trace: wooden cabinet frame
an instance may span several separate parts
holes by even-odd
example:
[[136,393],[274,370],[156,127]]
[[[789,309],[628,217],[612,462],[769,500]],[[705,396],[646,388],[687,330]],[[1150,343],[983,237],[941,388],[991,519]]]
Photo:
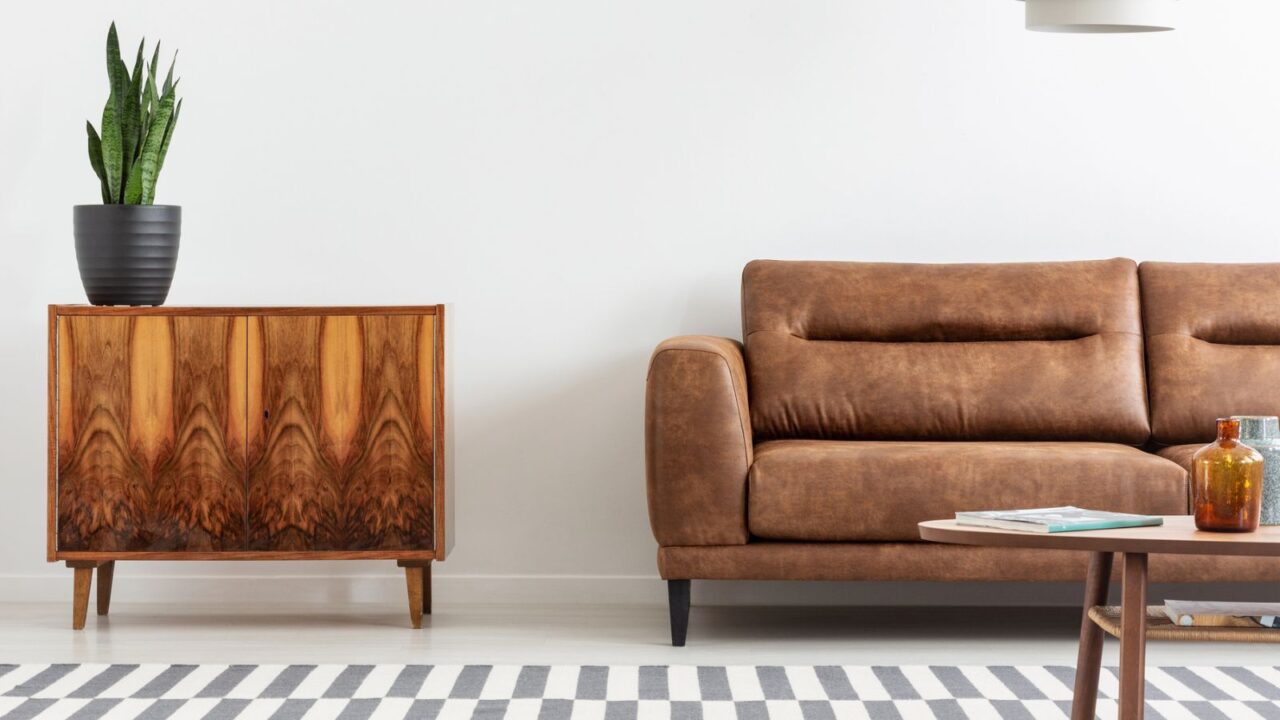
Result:
[[[424,607],[429,613],[429,573],[431,561],[444,560],[452,544],[451,454],[446,443],[453,438],[447,425],[452,414],[446,411],[447,394],[445,306],[341,307],[102,307],[71,305],[51,305],[48,309],[49,332],[48,365],[48,456],[47,561],[63,561],[77,571],[74,625],[82,625],[91,571],[99,568],[99,611],[104,615],[108,602],[113,565],[116,560],[293,560],[372,559],[395,560],[404,568],[408,579],[411,615],[416,621]],[[243,317],[247,323],[265,323],[274,318],[323,318],[399,316],[431,316],[432,342],[431,402],[431,512],[431,549],[320,549],[140,550],[118,549],[108,551],[59,548],[60,397],[60,322],[86,316],[132,318],[226,317],[233,321]],[[248,483],[248,439],[246,435],[244,475]],[[246,365],[252,363],[249,347],[251,341],[246,334]],[[246,422],[250,400],[245,398]],[[423,420],[425,408],[417,408]]]

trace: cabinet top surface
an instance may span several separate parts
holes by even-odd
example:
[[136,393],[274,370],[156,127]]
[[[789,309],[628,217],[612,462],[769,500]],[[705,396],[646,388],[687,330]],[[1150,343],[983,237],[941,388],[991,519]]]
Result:
[[50,311],[58,315],[133,316],[264,315],[293,315],[297,316],[314,315],[433,315],[442,312],[443,305],[350,306],[103,306],[81,305],[49,305]]

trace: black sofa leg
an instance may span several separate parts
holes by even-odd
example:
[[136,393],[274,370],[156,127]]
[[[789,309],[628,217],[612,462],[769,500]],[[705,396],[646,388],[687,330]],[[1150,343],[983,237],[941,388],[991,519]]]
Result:
[[668,589],[672,645],[678,647],[685,646],[688,627],[688,622],[691,600],[691,580],[668,580]]

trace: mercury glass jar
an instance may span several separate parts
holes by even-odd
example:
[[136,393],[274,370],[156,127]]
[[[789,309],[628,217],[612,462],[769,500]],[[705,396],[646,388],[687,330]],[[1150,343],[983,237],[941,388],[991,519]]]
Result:
[[1275,416],[1232,416],[1240,422],[1240,441],[1259,452],[1264,459],[1262,497],[1260,516],[1260,525],[1280,525],[1280,419]]
[[1192,461],[1192,482],[1195,522],[1198,529],[1208,531],[1233,532],[1251,532],[1258,528],[1262,492],[1264,460],[1261,454],[1240,442],[1240,420],[1220,417],[1217,421],[1217,440],[1197,451]]

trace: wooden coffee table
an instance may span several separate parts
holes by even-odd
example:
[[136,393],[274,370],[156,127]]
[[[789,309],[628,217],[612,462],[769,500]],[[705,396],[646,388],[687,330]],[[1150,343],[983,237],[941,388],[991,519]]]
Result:
[[[1280,641],[1280,630],[1241,628],[1200,628],[1178,627],[1146,607],[1148,554],[1174,554],[1280,556],[1280,527],[1265,527],[1254,533],[1209,533],[1196,530],[1191,516],[1165,516],[1163,526],[1050,534],[1011,531],[960,525],[953,520],[927,521],[918,525],[922,540],[954,544],[1058,550],[1088,551],[1092,554],[1086,581],[1072,712],[1072,720],[1094,720],[1104,631],[1121,639],[1119,720],[1137,720],[1144,716],[1145,645],[1147,638],[1249,642]],[[1106,607],[1114,554],[1122,554],[1122,604],[1119,609]]]

